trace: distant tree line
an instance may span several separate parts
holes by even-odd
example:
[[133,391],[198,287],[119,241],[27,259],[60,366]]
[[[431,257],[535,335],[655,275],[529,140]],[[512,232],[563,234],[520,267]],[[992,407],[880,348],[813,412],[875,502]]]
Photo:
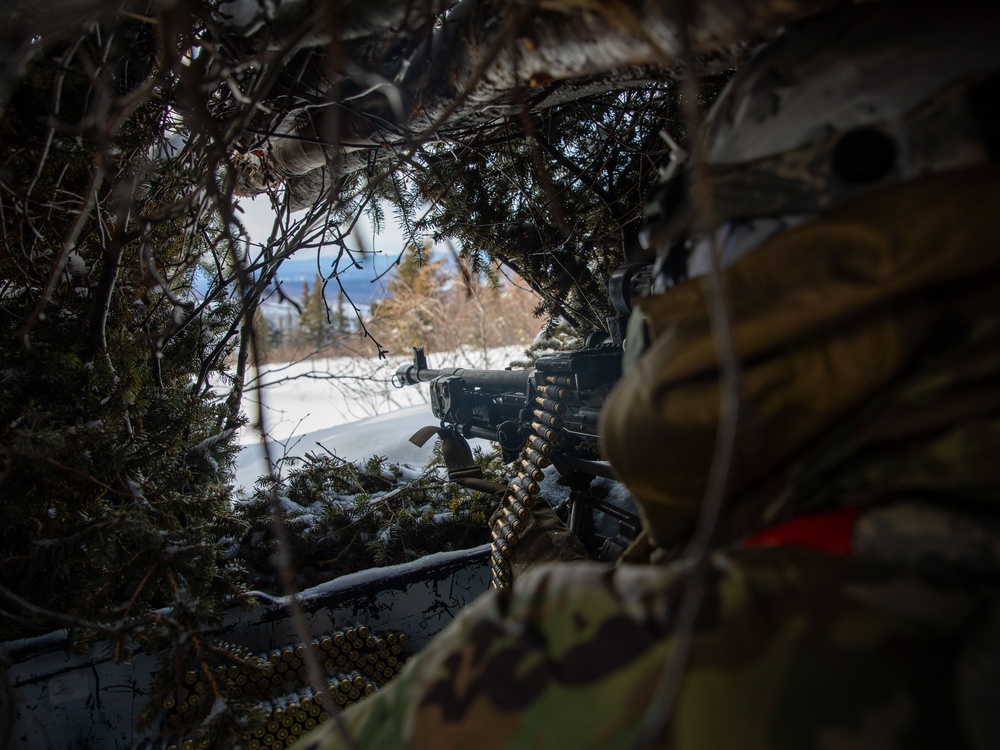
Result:
[[337,290],[332,304],[325,293],[326,282],[318,273],[311,282],[303,282],[299,296],[295,302],[259,310],[255,321],[261,362],[289,362],[312,358],[351,355],[361,356],[366,353],[356,335],[359,328],[356,315],[342,290]]
[[540,298],[521,281],[473,273],[464,259],[457,257],[452,265],[441,259],[429,260],[423,251],[411,246],[403,255],[390,276],[384,296],[364,311],[356,312],[341,289],[316,275],[311,283],[305,282],[294,307],[291,303],[258,311],[256,323],[263,362],[288,362],[319,357],[370,356],[363,340],[362,322],[389,354],[407,354],[412,346],[424,345],[432,352],[446,352],[461,346],[477,350],[530,342],[543,322],[539,316]]

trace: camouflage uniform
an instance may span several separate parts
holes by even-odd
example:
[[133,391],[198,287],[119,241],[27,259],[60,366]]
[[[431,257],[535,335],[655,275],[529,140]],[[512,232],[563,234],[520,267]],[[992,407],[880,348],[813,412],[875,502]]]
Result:
[[[707,572],[705,598],[694,627],[692,647],[668,731],[654,746],[693,748],[754,748],[959,747],[962,730],[959,704],[943,699],[955,683],[976,697],[975,661],[967,655],[954,670],[965,632],[979,611],[973,597],[925,583],[913,576],[808,550],[776,548],[714,554]],[[615,568],[573,563],[539,569],[519,580],[513,590],[482,598],[416,657],[391,684],[344,715],[358,748],[635,748],[658,679],[671,662],[676,643],[672,633],[689,572],[683,568],[625,565]],[[303,747],[344,747],[327,731],[325,741]]]
[[[771,748],[1000,747],[1000,459],[1000,245],[992,222],[1000,210],[1000,169],[992,167],[896,186],[772,241],[725,271],[735,313],[735,346],[743,365],[743,420],[721,530],[722,544],[700,572],[685,564],[601,566],[583,562],[544,566],[519,577],[513,589],[482,597],[432,642],[387,688],[344,714],[359,748],[544,748],[583,747]],[[692,282],[643,303],[654,334],[652,348],[616,390],[605,420],[606,451],[642,505],[648,537],[629,556],[655,561],[686,540],[697,518],[718,419],[718,375],[703,289]],[[300,744],[305,748],[347,747],[328,726]],[[686,591],[702,587],[692,627],[679,626]],[[674,696],[655,693],[666,669],[684,669]],[[820,518],[818,537],[800,529]]]
[[[1000,464],[993,458],[1000,438],[1000,393],[996,379],[1000,373],[1000,250],[994,216],[1000,205],[1000,180],[997,167],[982,167],[890,187],[769,242],[726,270],[722,278],[731,295],[733,345],[741,364],[741,415],[720,540],[733,543],[766,526],[805,513],[920,496],[955,508],[976,505],[991,514],[997,510]],[[640,504],[653,545],[668,548],[687,539],[698,517],[713,454],[719,407],[718,364],[704,290],[696,281],[640,301],[654,339],[649,350],[612,394],[602,414],[603,449]]]

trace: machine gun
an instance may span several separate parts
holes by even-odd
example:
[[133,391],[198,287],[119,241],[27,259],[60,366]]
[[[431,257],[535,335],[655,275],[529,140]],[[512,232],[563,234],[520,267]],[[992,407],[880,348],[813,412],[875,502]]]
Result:
[[[440,427],[424,428],[410,439],[420,446],[436,433],[446,441],[445,452],[451,478],[478,488],[465,438],[476,437],[498,442],[505,462],[520,461],[520,472],[509,482],[510,493],[520,505],[529,507],[547,477],[545,470],[551,465],[558,473],[558,482],[570,488],[568,499],[554,507],[596,559],[615,559],[637,534],[641,524],[634,504],[598,451],[598,421],[603,402],[620,376],[624,327],[637,291],[648,287],[651,272],[647,264],[634,264],[617,269],[610,283],[610,297],[619,316],[608,322],[612,333],[591,334],[582,350],[548,353],[538,357],[533,368],[521,370],[430,369],[423,347],[415,347],[413,364],[399,367],[392,380],[399,387],[428,382],[433,415],[440,420]],[[463,438],[464,449],[455,448],[456,438]],[[516,519],[511,519],[509,534],[516,531]],[[448,461],[448,454],[462,457]]]
[[534,453],[552,463],[564,474],[574,470],[613,479],[610,469],[597,452],[597,426],[601,404],[620,375],[621,349],[608,344],[577,351],[546,354],[538,358],[534,368],[521,370],[430,369],[423,348],[414,348],[414,363],[397,369],[393,382],[399,386],[429,382],[432,413],[445,425],[452,425],[462,436],[492,440],[499,444],[506,462],[514,462],[527,442]]

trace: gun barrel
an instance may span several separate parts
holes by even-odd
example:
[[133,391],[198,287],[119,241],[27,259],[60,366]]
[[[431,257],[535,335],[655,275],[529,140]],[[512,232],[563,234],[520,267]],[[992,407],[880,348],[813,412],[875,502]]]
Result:
[[526,394],[529,378],[533,371],[532,369],[516,370],[484,370],[460,368],[418,368],[415,364],[399,367],[394,378],[399,385],[413,385],[420,382],[430,382],[441,376],[452,376],[461,377],[470,387],[487,389],[493,391]]

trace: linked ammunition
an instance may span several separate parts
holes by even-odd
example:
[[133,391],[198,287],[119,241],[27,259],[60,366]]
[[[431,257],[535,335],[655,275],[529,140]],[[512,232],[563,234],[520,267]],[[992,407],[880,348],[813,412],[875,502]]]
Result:
[[555,451],[553,444],[549,442],[537,435],[529,435],[528,440],[529,444],[536,450],[548,457],[552,455]]
[[509,577],[508,573],[499,567],[495,564],[491,564],[491,573],[493,574],[494,578],[503,583],[507,583],[509,581]]
[[509,525],[503,525],[498,528],[491,529],[491,532],[493,540],[505,542],[506,544],[511,545],[515,544],[517,540],[517,536]]
[[526,522],[530,519],[531,515],[530,509],[520,500],[514,500],[510,506],[510,510],[517,518],[523,522]]
[[497,539],[493,544],[490,545],[490,555],[496,564],[502,566],[507,564],[507,558],[510,557],[510,545],[504,543]]
[[[566,413],[567,409],[566,405],[562,402],[551,398],[540,397],[536,397],[535,401],[545,412],[549,412],[555,415],[561,415]],[[558,428],[558,425],[550,425],[557,428]]]
[[568,388],[552,384],[547,385],[543,385],[536,387],[539,393],[546,397],[559,400],[571,399],[574,395],[573,391]]
[[561,418],[555,414],[543,409],[534,409],[532,413],[541,423],[557,430],[562,428],[563,422]]
[[556,430],[546,425],[544,425],[538,422],[532,422],[531,427],[534,434],[543,439],[554,444],[558,444],[560,437],[560,433]]
[[526,455],[527,459],[533,464],[540,469],[548,467],[551,463],[548,458],[539,452],[533,449],[529,449]]
[[523,506],[530,507],[529,504],[532,500],[532,497],[528,490],[518,485],[516,481],[511,483],[511,489],[517,499]]
[[525,474],[518,474],[518,482],[532,495],[536,495],[540,493],[540,485]]
[[[331,705],[343,707],[366,695],[370,695],[402,668],[402,651],[409,638],[405,633],[390,632],[380,636],[371,632],[367,626],[360,625],[345,631],[323,635],[307,643],[300,643],[258,654],[252,654],[229,644],[220,644],[219,650],[237,657],[244,663],[212,666],[212,677],[230,681],[232,696],[255,695],[264,699],[267,721],[243,734],[244,747],[282,748],[329,717],[322,704],[328,692]],[[201,669],[184,671],[181,684],[162,702],[166,713],[164,729],[175,732],[203,720],[207,714],[212,693],[209,683],[201,674],[208,666],[202,665]],[[322,665],[331,672],[342,671],[340,679],[328,685],[326,690],[314,693],[302,691],[268,699],[268,694],[301,679],[304,659],[309,647],[315,647]],[[502,534],[498,554],[509,550],[508,539],[515,538],[522,523],[512,511],[506,524],[500,524],[496,530]],[[179,740],[167,747],[194,750],[195,745]],[[196,747],[208,747],[207,741]]]

